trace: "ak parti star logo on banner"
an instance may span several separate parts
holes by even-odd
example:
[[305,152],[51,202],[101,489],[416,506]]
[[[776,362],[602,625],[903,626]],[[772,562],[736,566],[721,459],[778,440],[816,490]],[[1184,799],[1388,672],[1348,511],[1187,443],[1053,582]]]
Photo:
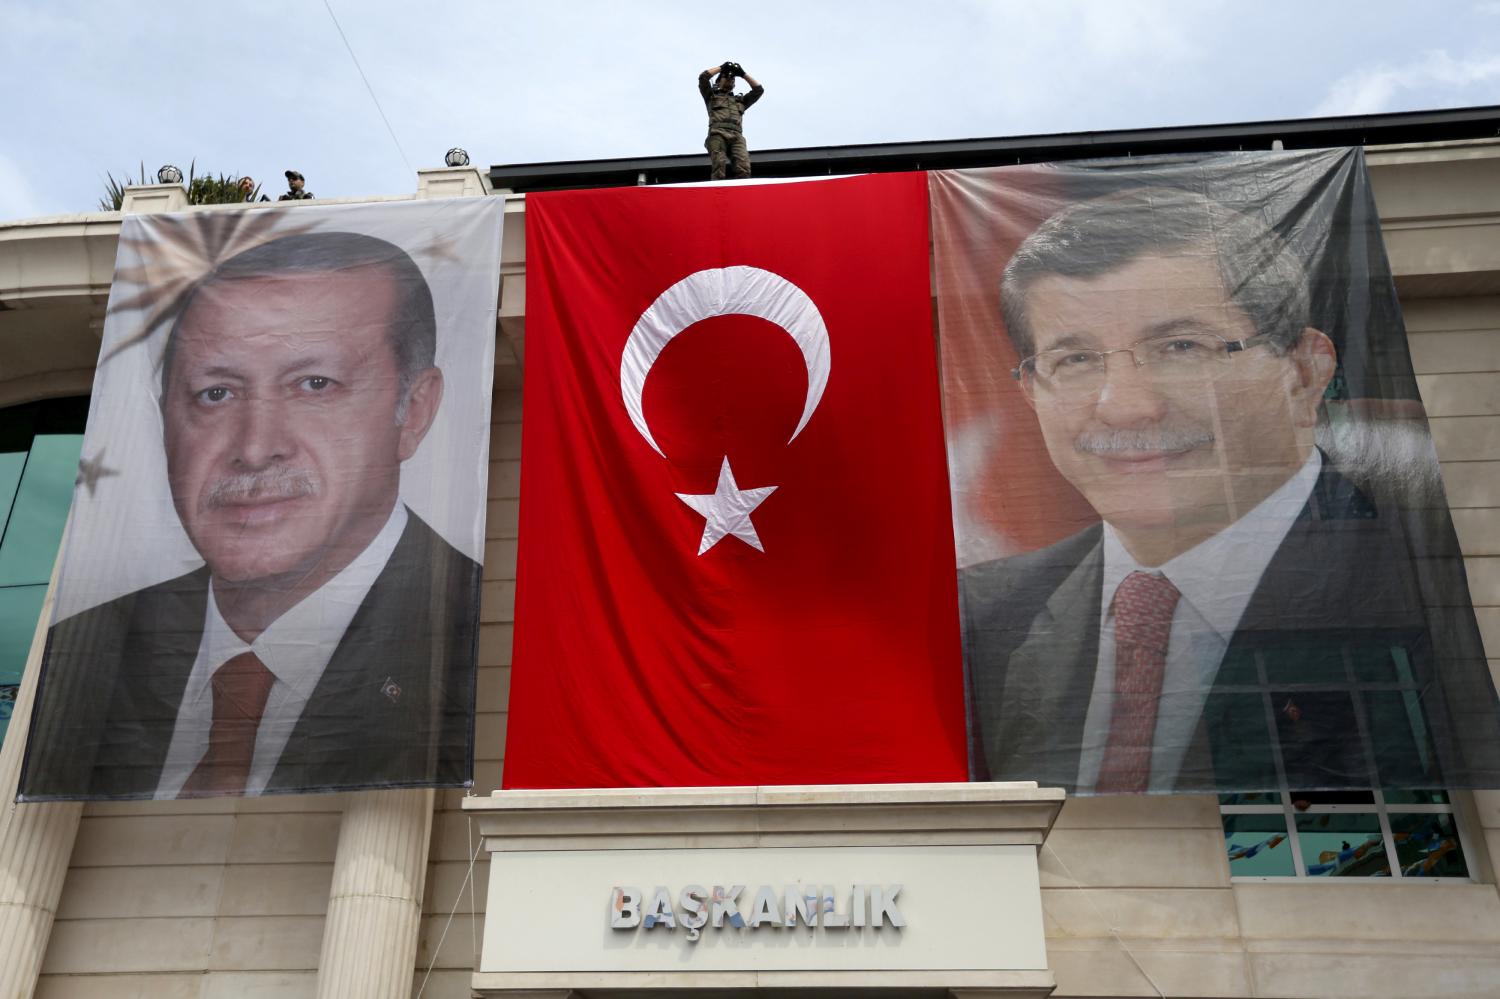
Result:
[[[699,321],[723,315],[748,315],[764,319],[785,330],[799,349],[807,369],[807,399],[788,445],[800,435],[817,408],[830,378],[831,352],[827,328],[815,304],[800,288],[775,273],[756,267],[736,266],[701,270],[666,289],[636,323],[626,343],[620,370],[620,392],[633,424],[654,451],[667,457],[652,434],[642,406],[645,382],[662,351],[674,338]],[[675,493],[678,498],[706,519],[698,554],[703,555],[726,537],[735,537],[759,551],[765,550],[751,517],[756,508],[778,488],[774,485],[745,489],[737,484],[728,455],[724,455],[715,491],[709,494]]]
[[809,183],[565,192],[528,198],[528,289],[516,630],[503,779],[508,788],[874,782],[963,779],[966,774],[956,583],[929,296],[925,177],[885,175]]

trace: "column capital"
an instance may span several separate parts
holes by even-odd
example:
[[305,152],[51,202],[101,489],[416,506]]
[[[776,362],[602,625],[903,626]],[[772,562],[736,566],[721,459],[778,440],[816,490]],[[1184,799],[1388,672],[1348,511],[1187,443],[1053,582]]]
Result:
[[186,210],[189,204],[186,189],[180,184],[151,184],[127,186],[125,190],[121,208],[122,212],[130,214],[146,214]]
[[487,175],[476,166],[425,168],[418,170],[418,186],[417,195],[418,199],[482,196],[490,194],[491,189]]

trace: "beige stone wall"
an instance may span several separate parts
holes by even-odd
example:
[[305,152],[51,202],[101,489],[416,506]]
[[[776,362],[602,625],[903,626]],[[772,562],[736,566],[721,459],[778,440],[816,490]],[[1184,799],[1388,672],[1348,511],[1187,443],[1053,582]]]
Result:
[[1441,463],[1445,487],[1465,558],[1470,588],[1492,670],[1500,676],[1500,296],[1407,301],[1405,311],[1413,361]]
[[237,802],[130,803],[92,804],[84,812],[37,993],[46,999],[101,997],[165,999],[312,995],[340,816],[338,796],[296,796]]

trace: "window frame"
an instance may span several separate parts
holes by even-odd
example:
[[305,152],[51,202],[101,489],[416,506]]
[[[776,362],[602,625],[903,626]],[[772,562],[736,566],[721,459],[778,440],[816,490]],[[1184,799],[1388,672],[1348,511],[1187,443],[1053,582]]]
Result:
[[[1383,789],[1370,789],[1373,801],[1365,803],[1310,804],[1304,811],[1294,808],[1290,791],[1263,792],[1279,796],[1280,804],[1219,804],[1219,816],[1229,815],[1278,814],[1282,816],[1293,861],[1294,873],[1290,875],[1237,875],[1230,872],[1231,883],[1269,883],[1368,884],[1373,883],[1470,885],[1482,882],[1475,871],[1481,857],[1466,829],[1467,810],[1460,804],[1457,791],[1445,790],[1448,803],[1387,803]],[[1296,817],[1321,814],[1376,814],[1390,871],[1389,876],[1351,877],[1345,878],[1308,875],[1297,828]],[[1390,819],[1391,814],[1445,814],[1451,816],[1467,872],[1466,877],[1406,875],[1401,871]]]
[[[10,534],[36,451],[37,439],[46,436],[69,436],[78,438],[80,457],[87,426],[91,395],[38,399],[0,408],[0,414],[10,417],[0,428],[0,441],[7,445],[25,443],[24,454],[17,474],[15,491],[4,500],[5,508],[0,513],[0,547]],[[30,620],[26,627],[27,647],[22,653],[15,683],[5,680],[3,686],[15,689],[15,696],[10,705],[11,714],[0,727],[0,744],[7,738],[15,718],[14,712],[26,675],[38,620]],[[47,567],[46,579],[0,583],[0,590],[40,587],[45,594],[64,539],[68,512],[65,508],[58,532],[58,544]],[[68,495],[69,506],[77,495],[76,463],[68,473],[74,475]],[[41,611],[46,612],[45,596]]]

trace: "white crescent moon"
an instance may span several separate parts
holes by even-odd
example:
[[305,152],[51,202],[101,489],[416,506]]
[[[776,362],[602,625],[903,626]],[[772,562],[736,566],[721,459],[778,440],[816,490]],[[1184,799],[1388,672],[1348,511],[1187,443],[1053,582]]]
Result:
[[804,358],[808,379],[807,395],[802,415],[788,443],[800,434],[818,405],[827,383],[831,366],[831,352],[826,326],[815,304],[800,288],[773,272],[747,265],[697,271],[665,290],[640,317],[627,340],[621,363],[621,392],[630,418],[649,446],[665,457],[645,421],[642,402],[643,390],[649,372],[666,345],[683,330],[704,319],[725,315],[747,315],[763,318],[783,328],[793,338]]

